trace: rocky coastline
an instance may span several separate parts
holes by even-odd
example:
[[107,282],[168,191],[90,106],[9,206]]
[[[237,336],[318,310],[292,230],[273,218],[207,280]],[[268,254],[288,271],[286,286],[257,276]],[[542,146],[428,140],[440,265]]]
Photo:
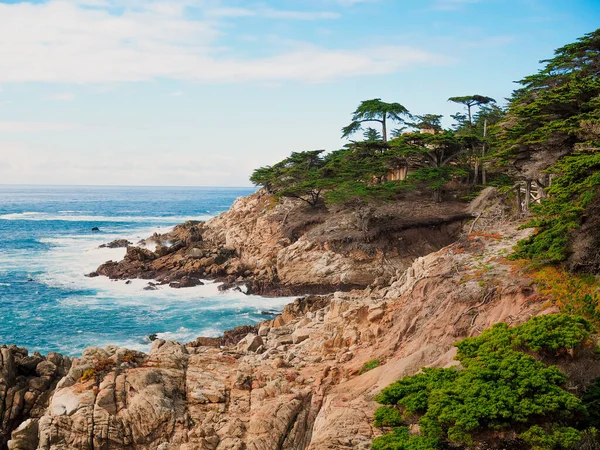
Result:
[[106,276],[112,279],[140,278],[177,288],[195,286],[203,279],[215,279],[224,283],[223,288],[243,287],[244,292],[270,296],[321,294],[365,288],[372,284],[383,286],[398,273],[406,269],[415,258],[426,255],[456,241],[465,223],[473,217],[464,202],[451,202],[442,205],[417,199],[393,204],[355,208],[311,208],[299,200],[287,199],[280,203],[262,189],[255,194],[238,199],[228,211],[207,222],[187,222],[164,234],[156,234],[135,246],[128,245],[124,260],[108,261],[88,276]]
[[[386,385],[425,366],[443,367],[455,364],[453,342],[475,334],[497,322],[520,323],[537,314],[555,311],[526,276],[504,258],[508,251],[531,230],[517,230],[514,223],[505,222],[490,194],[470,207],[458,203],[436,212],[407,215],[409,204],[369,212],[369,225],[357,230],[356,211],[336,211],[323,215],[286,202],[272,206],[267,194],[261,192],[238,200],[229,211],[207,223],[188,222],[163,235],[154,235],[140,247],[129,246],[124,261],[104,263],[96,273],[118,279],[143,278],[170,285],[212,277],[263,294],[297,292],[319,286],[326,295],[306,295],[291,303],[276,318],[226,332],[222,338],[200,338],[188,344],[157,339],[148,354],[117,347],[88,348],[79,359],[53,354],[44,357],[13,346],[0,348],[0,419],[2,423],[0,447],[15,450],[114,449],[167,450],[367,449],[380,432],[373,426],[374,396]],[[478,222],[465,227],[466,218],[477,216]],[[493,219],[494,234],[485,232]],[[376,367],[364,371],[366,362]]]

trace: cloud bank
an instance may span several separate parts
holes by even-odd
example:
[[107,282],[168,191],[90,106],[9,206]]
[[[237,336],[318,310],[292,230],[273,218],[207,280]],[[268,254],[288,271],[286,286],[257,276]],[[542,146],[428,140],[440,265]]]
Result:
[[[273,21],[310,20],[336,20],[341,13],[326,11],[292,11],[267,8],[234,8],[215,0],[174,0],[170,1],[108,0],[50,0],[43,3],[0,3],[0,83],[35,82],[78,83],[82,84],[144,81],[160,79],[188,80],[209,83],[299,81],[321,82],[343,77],[392,73],[417,65],[439,65],[448,61],[443,57],[411,46],[397,45],[348,49],[326,47],[302,42],[281,42],[284,47],[265,56],[251,56],[232,51],[222,43],[222,39],[235,32],[235,24],[227,21],[254,18]],[[339,4],[348,5],[361,2],[355,0],[339,0]]]

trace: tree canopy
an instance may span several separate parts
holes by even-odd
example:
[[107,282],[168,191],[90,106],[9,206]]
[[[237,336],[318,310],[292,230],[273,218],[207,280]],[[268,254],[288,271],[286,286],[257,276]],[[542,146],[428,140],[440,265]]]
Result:
[[382,128],[381,134],[383,142],[387,142],[388,138],[387,127],[388,121],[392,121],[402,123],[404,118],[410,118],[410,113],[404,106],[399,103],[388,103],[384,102],[380,98],[362,101],[353,114],[351,123],[342,129],[342,137],[346,138],[361,130],[364,122],[377,122],[381,124]]
[[516,169],[516,176],[533,180],[546,194],[540,205],[533,208],[536,216],[531,225],[539,229],[534,236],[521,244],[517,256],[548,262],[562,262],[568,257],[571,231],[579,227],[588,214],[588,209],[597,197],[600,183],[600,84],[600,29],[584,36],[576,42],[557,49],[553,58],[543,61],[546,65],[539,72],[520,81],[521,88],[515,91],[510,102],[506,119],[500,126],[499,136],[502,148],[499,157],[507,165]]

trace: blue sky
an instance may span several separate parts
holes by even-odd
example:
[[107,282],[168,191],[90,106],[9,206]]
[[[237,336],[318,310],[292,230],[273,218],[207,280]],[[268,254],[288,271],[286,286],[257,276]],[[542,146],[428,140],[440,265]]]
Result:
[[376,98],[403,103],[413,114],[438,113],[448,116],[458,110],[445,99],[454,95],[483,94],[502,100],[511,94],[515,81],[539,69],[538,60],[550,57],[553,50],[600,26],[600,0],[429,0],[413,1],[379,0],[55,0],[26,2],[0,0],[0,184],[197,185],[243,186],[253,168],[280,160],[292,151],[341,148],[340,128],[349,122],[351,113],[362,99]]

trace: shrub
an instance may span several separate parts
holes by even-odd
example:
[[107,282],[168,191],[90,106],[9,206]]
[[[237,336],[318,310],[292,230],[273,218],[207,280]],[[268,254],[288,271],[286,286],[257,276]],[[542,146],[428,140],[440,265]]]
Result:
[[382,436],[375,439],[372,445],[372,450],[434,450],[438,448],[438,444],[437,440],[416,435],[410,435],[408,428],[396,428],[393,433]]
[[96,370],[92,368],[85,370],[83,374],[80,379],[81,382],[84,382],[90,379],[95,378],[96,378],[97,374]]
[[85,370],[79,381],[84,382],[93,378],[97,380],[115,367],[116,363],[112,359],[108,358],[101,358],[95,362],[93,367]]
[[570,449],[580,442],[582,436],[581,432],[571,427],[562,427],[556,426],[550,430],[545,430],[536,424],[520,436],[522,440],[531,446],[532,450],[565,449]]
[[552,297],[557,306],[565,313],[580,315],[593,322],[597,328],[600,326],[600,283],[596,277],[589,275],[572,274],[561,268],[552,266],[546,266],[535,270],[529,274],[536,283],[541,294]]
[[583,402],[587,409],[588,413],[588,418],[590,425],[597,428],[600,427],[600,378],[598,378],[588,387],[584,394],[582,398]]
[[382,406],[377,409],[374,414],[374,425],[379,428],[390,427],[396,427],[402,425],[403,421],[402,416],[398,409],[388,406]]
[[[591,333],[591,324],[580,317],[558,314],[536,317],[521,325],[512,328],[503,323],[495,325],[477,337],[464,339],[456,344],[458,350],[457,357],[463,368],[425,368],[421,373],[401,379],[385,388],[376,398],[379,403],[390,406],[376,411],[376,426],[392,426],[408,415],[418,415],[422,437],[411,437],[402,429],[379,440],[376,448],[387,449],[421,448],[408,445],[431,445],[422,448],[439,448],[440,443],[456,446],[472,446],[481,431],[496,431],[512,428],[531,449],[548,450],[571,448],[582,436],[574,427],[579,425],[586,412],[586,408],[581,400],[563,388],[568,378],[556,367],[547,365],[534,357],[535,353],[542,352],[560,356],[566,350],[575,348],[588,339]],[[595,390],[591,390],[588,397],[590,405],[597,401]]]
[[379,359],[374,359],[365,363],[362,367],[359,372],[359,374],[363,375],[362,374],[374,369],[378,367],[381,363]]

